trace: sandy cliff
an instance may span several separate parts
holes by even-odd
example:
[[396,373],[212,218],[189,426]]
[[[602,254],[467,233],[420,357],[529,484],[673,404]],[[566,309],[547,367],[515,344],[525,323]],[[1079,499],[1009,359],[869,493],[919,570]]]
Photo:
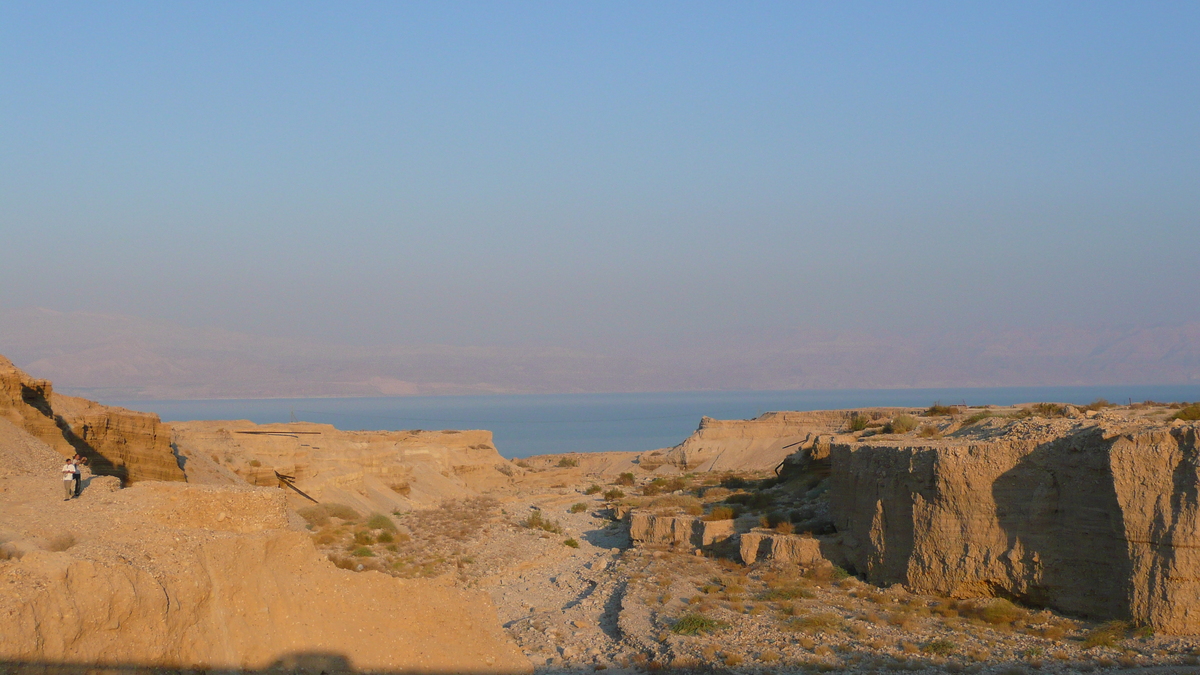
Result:
[[93,473],[115,476],[129,483],[144,480],[185,480],[179,467],[170,447],[171,430],[156,415],[101,405],[87,400],[55,394],[50,381],[33,379],[0,356],[0,416],[47,444],[65,458],[77,453],[87,456]]
[[[213,475],[213,465],[232,472],[252,485],[278,486],[277,473],[294,477],[296,486],[319,501],[344,503],[366,513],[435,505],[444,499],[474,496],[511,484],[511,477],[522,471],[497,453],[490,431],[340,431],[330,425],[306,423],[259,425],[244,421],[188,422],[174,424],[174,440],[191,481],[194,469],[204,466],[206,475]],[[289,498],[295,507],[306,503],[302,496],[290,491]]]
[[1200,632],[1200,542],[1197,537],[1200,502],[1200,455],[1195,424],[1131,421],[1102,415],[1095,419],[1028,419],[1015,422],[993,420],[938,440],[895,438],[832,445],[832,511],[851,564],[875,584],[901,583],[913,590],[957,597],[1000,595],[1091,617],[1132,619],[1172,634]]

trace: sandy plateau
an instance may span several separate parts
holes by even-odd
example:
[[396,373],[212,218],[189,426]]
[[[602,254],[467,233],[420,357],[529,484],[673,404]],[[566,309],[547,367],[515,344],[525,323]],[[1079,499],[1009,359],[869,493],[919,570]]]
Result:
[[[673,448],[646,452],[553,455],[511,462],[499,455],[487,431],[350,432],[308,423],[261,425],[240,421],[163,424],[156,417],[65,398],[0,359],[0,668],[7,672],[163,671],[634,672],[668,669],[711,672],[904,671],[937,673],[1196,672],[1200,650],[1200,474],[1195,405],[1032,404],[1010,408],[873,409],[771,413],[747,421],[702,420],[696,433]],[[90,458],[81,497],[64,501],[58,467],[75,451]]]

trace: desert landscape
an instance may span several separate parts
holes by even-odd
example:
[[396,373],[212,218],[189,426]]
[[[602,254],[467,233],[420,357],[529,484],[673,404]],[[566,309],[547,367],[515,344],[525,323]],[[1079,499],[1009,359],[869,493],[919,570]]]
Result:
[[[701,420],[697,431],[674,447],[648,452],[563,454],[508,461],[483,430],[344,431],[313,423],[258,425],[245,421],[164,423],[155,416],[65,397],[3,360],[0,369],[0,656],[5,672],[295,670],[321,672],[639,672],[653,670],[744,672],[849,671],[997,672],[1192,671],[1200,658],[1200,567],[1196,538],[1200,488],[1196,405],[1158,403],[904,408],[768,413],[752,420]],[[62,500],[59,466],[77,452],[88,459],[81,497]]]

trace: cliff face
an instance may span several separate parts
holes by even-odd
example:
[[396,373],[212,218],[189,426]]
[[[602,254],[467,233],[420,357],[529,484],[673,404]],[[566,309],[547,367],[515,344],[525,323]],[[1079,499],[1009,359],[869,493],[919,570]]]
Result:
[[0,356],[0,416],[47,444],[66,458],[78,453],[88,458],[91,470],[94,474],[117,476],[127,483],[143,480],[183,481],[184,477],[170,448],[171,431],[156,415],[101,405],[87,400],[55,394],[50,381],[33,379]]
[[1030,420],[1004,425],[987,425],[937,441],[893,440],[835,443],[831,448],[832,512],[850,563],[875,584],[901,583],[914,590],[956,597],[1000,595],[1091,617],[1131,619],[1170,633],[1200,633],[1200,467],[1196,425],[1094,420]]
[[[348,504],[364,513],[383,512],[437,504],[445,499],[472,496],[510,484],[512,476],[522,471],[496,452],[490,431],[426,431],[376,432],[340,431],[330,425],[305,423],[259,425],[246,421],[200,421],[175,424],[175,442],[190,477],[195,466],[212,465],[231,471],[252,485],[279,486],[275,473],[294,477],[296,486],[317,500]],[[289,491],[294,507],[306,503],[302,496]]]

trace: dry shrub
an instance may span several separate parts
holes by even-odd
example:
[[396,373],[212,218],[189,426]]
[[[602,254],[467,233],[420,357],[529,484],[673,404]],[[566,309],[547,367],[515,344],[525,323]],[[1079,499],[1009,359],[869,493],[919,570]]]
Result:
[[735,510],[731,507],[725,506],[716,506],[709,513],[704,516],[703,520],[708,521],[731,520],[736,518],[737,514]]
[[579,466],[579,460],[574,458],[566,457],[561,457],[556,466],[559,468],[573,468]]
[[249,466],[257,468],[262,466],[261,461],[257,459],[251,459],[248,463]]
[[616,488],[614,488],[604,492],[603,497],[607,501],[613,501],[625,497],[625,493],[621,490]]
[[759,653],[758,661],[765,663],[773,663],[778,661],[781,657],[776,651],[767,650]]
[[619,486],[631,486],[635,484],[635,477],[633,473],[629,472],[625,472],[618,475],[620,476],[612,483]]
[[937,427],[933,425],[923,425],[917,434],[923,438],[935,440],[943,437],[942,431]]
[[336,541],[337,537],[333,532],[326,530],[322,530],[321,532],[313,536],[312,539],[315,545],[320,546],[332,544]]
[[569,513],[579,513],[583,512],[587,510],[587,503],[579,502],[572,505],[569,509]]
[[668,496],[659,497],[650,502],[648,507],[658,509],[677,508],[691,515],[699,515],[703,513],[703,505],[698,499],[689,495],[666,495]]
[[922,415],[927,417],[932,416],[948,416],[958,414],[959,408],[955,406],[945,406],[940,404],[940,402],[936,402],[923,412]]
[[71,533],[61,533],[50,539],[47,545],[47,550],[55,552],[59,552],[68,550],[76,544],[76,539]]
[[402,496],[409,496],[411,493],[411,487],[409,483],[405,482],[402,482],[389,485],[389,489]]
[[602,492],[602,488],[596,484],[591,484],[584,492],[585,495],[591,495],[598,494]]
[[740,665],[743,661],[743,657],[737,654],[730,653],[725,655],[723,661],[724,665],[731,667],[736,667]]
[[1005,599],[993,599],[984,601],[963,601],[956,604],[955,608],[964,616],[980,620],[991,625],[1008,625],[1015,621],[1023,619],[1027,616],[1028,612]]
[[1084,639],[1083,644],[1085,649],[1101,646],[1106,647],[1113,647],[1120,640],[1125,638],[1130,628],[1129,623],[1122,621],[1112,621],[1101,625],[1088,632]]
[[308,522],[316,526],[323,526],[328,524],[330,519],[335,517],[347,521],[356,521],[361,518],[360,514],[352,508],[343,504],[333,503],[321,503],[299,509],[296,513]]

